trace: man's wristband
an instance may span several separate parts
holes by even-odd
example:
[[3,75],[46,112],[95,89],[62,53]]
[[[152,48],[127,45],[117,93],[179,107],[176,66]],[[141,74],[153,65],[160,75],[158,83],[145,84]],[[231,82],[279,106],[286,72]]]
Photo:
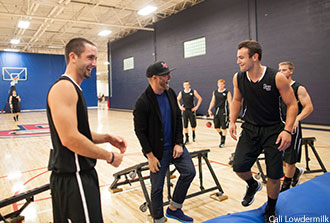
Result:
[[290,134],[291,135],[293,134],[288,130],[284,129],[282,130]]
[[115,153],[111,152],[112,156],[112,158],[110,162],[108,163],[111,164],[114,162],[114,154]]

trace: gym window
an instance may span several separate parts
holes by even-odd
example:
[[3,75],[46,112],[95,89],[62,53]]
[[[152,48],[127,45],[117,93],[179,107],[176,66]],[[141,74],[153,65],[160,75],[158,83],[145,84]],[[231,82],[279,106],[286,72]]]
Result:
[[123,70],[126,71],[124,70],[129,70],[134,69],[134,57],[131,57],[123,59]]
[[206,53],[206,38],[204,37],[196,39],[193,40],[187,41],[184,42],[184,58],[188,58],[198,56],[207,54]]

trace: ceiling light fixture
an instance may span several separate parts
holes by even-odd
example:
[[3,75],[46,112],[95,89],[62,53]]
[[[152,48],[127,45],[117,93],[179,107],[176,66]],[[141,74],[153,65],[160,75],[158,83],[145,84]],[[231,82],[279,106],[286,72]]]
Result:
[[11,52],[18,52],[20,50],[16,49],[11,49],[7,48],[9,49],[4,49],[4,51]]
[[101,36],[106,36],[110,35],[112,31],[110,30],[103,30],[99,32],[98,35]]
[[140,15],[145,16],[150,14],[157,10],[157,7],[149,5],[139,10],[138,13]]
[[29,27],[30,23],[29,21],[20,20],[18,24],[18,27],[23,29],[27,29]]
[[10,43],[13,44],[19,44],[20,43],[20,39],[11,39]]

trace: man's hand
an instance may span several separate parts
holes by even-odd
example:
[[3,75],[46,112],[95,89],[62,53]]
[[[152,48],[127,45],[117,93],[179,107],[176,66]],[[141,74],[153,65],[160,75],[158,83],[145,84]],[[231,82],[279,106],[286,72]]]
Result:
[[154,173],[158,172],[161,165],[160,164],[159,160],[153,155],[149,156],[147,154],[148,158],[148,162],[149,168],[152,173]]
[[194,112],[198,109],[196,105],[195,107],[192,108],[191,111]]
[[181,111],[185,111],[186,110],[183,106],[179,105],[181,106],[179,107]]
[[237,140],[237,129],[236,124],[231,122],[229,126],[229,132],[231,136],[234,140]]
[[108,139],[107,141],[112,145],[120,150],[120,153],[125,153],[127,146],[127,144],[123,137],[117,136],[115,136],[111,135]]
[[[115,167],[119,167],[119,166],[121,163],[123,159],[124,155],[121,153],[114,152],[110,153],[112,154],[110,158],[109,156],[109,160],[106,161],[111,165]],[[113,161],[112,162],[112,163],[109,162]]]
[[182,155],[183,151],[183,150],[182,146],[176,144],[173,149],[173,157],[174,159],[178,158]]
[[292,133],[296,133],[297,128],[299,124],[299,121],[296,119],[293,126]]
[[283,151],[289,147],[291,143],[292,135],[289,133],[285,131],[282,131],[279,135],[276,141],[276,144],[279,144],[281,141],[281,143],[278,148],[279,151]]
[[210,110],[208,110],[208,113],[211,118],[213,115],[212,111]]

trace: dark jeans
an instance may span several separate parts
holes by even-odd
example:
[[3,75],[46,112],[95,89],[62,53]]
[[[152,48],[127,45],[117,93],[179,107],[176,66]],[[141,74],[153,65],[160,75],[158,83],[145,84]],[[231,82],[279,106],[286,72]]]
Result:
[[189,187],[192,181],[196,174],[195,168],[190,155],[186,148],[183,146],[183,153],[179,158],[173,159],[173,148],[164,148],[163,158],[159,161],[161,166],[159,172],[155,173],[150,172],[151,188],[151,202],[153,218],[158,220],[164,216],[163,209],[163,189],[166,172],[170,164],[173,163],[180,174],[180,176],[175,187],[172,199],[173,202],[181,205],[184,201]]

